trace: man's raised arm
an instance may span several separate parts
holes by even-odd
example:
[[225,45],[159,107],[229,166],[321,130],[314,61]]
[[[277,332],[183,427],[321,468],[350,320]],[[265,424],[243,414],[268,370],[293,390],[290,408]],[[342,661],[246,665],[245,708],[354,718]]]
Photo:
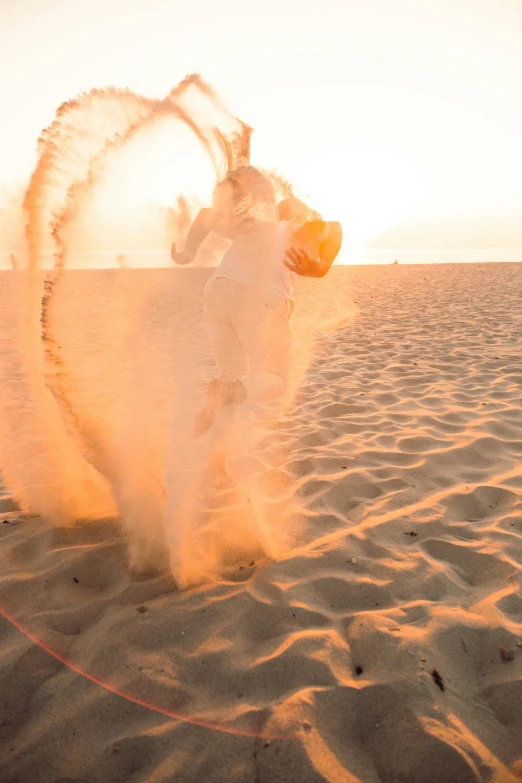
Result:
[[198,214],[191,226],[186,237],[184,249],[178,253],[175,242],[171,247],[171,257],[174,262],[181,265],[189,264],[194,258],[200,246],[204,240],[217,225],[217,215],[214,209],[210,208],[202,208]]

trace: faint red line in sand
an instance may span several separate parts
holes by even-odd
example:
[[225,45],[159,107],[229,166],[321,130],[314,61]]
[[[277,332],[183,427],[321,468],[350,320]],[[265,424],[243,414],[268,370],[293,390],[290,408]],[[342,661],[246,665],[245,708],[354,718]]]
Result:
[[144,701],[120,690],[110,684],[99,679],[80,668],[60,655],[31,633],[0,606],[0,614],[15,627],[28,639],[52,657],[76,673],[107,691],[121,698],[159,714],[181,722],[189,723],[200,727],[229,734],[270,741],[277,740],[292,740],[298,738],[294,736],[286,737],[266,734],[228,727],[222,725],[210,723],[200,719],[182,715]]

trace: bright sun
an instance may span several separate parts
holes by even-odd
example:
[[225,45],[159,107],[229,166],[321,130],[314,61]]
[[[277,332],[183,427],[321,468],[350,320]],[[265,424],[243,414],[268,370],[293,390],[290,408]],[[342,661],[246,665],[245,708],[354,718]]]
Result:
[[[385,148],[362,147],[334,148],[323,149],[320,155],[312,155],[292,172],[303,193],[309,195],[312,203],[316,206],[326,219],[339,220],[343,225],[346,247],[360,247],[398,223],[410,218],[425,199],[425,186],[419,172],[412,167],[411,163],[401,159]],[[354,263],[345,258],[344,263]]]
[[178,197],[182,195],[190,201],[208,202],[211,196],[215,180],[215,174],[211,161],[192,131],[179,121],[169,119],[141,131],[124,149],[115,154],[106,174],[103,187],[103,206],[113,214],[135,215],[152,204],[168,207],[174,206]]
[[[215,181],[215,173],[211,160],[191,130],[180,121],[169,118],[141,131],[124,149],[114,154],[90,211],[90,221],[95,220],[106,227],[105,234],[98,232],[98,236],[111,236],[110,226],[114,225],[114,239],[109,245],[144,250],[159,243],[152,236],[153,229],[139,231],[138,226],[146,223],[154,209],[175,207],[178,197],[183,196],[193,208],[210,203]],[[413,215],[425,198],[424,182],[412,165],[385,148],[364,146],[343,148],[332,146],[304,159],[290,161],[286,177],[297,186],[297,194],[321,212],[325,219],[341,220],[345,238],[338,262],[346,264],[360,263],[360,251],[370,240]],[[261,165],[269,169],[275,166],[267,159]]]

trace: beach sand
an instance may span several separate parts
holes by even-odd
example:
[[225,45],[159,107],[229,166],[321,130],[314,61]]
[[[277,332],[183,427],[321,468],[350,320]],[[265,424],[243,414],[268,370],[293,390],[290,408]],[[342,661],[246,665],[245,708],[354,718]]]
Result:
[[[118,522],[106,520],[54,529],[45,518],[22,514],[6,491],[0,501],[0,672],[0,783],[356,783],[505,783],[522,780],[522,264],[477,264],[336,268],[324,281],[304,281],[297,295],[305,303],[315,296],[342,303],[352,315],[340,329],[321,338],[318,352],[299,389],[295,408],[283,421],[277,435],[286,443],[284,462],[276,469],[283,492],[292,487],[306,509],[307,528],[298,548],[280,561],[246,562],[224,579],[180,592],[169,574],[135,577],[129,572],[123,532]],[[4,287],[0,305],[5,318],[10,306]]]

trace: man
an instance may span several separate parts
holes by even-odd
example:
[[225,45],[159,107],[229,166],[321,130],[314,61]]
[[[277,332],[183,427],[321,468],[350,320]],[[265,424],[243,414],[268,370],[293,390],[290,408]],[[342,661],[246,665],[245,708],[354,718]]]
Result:
[[[188,233],[183,251],[179,253],[173,244],[170,254],[177,265],[191,262],[202,242],[213,230],[231,240],[231,245],[207,284],[204,295],[204,309],[218,374],[208,385],[206,402],[195,423],[195,434],[199,436],[209,431],[220,411],[227,406],[251,401],[267,403],[283,396],[285,390],[291,355],[291,334],[289,322],[293,309],[295,276],[322,277],[328,272],[341,247],[342,231],[340,224],[314,220],[299,221],[311,211],[298,199],[286,199],[276,206],[274,190],[269,180],[251,165],[231,171],[216,188],[213,206],[200,211]],[[213,451],[212,463],[216,473],[225,474],[225,451]]]

